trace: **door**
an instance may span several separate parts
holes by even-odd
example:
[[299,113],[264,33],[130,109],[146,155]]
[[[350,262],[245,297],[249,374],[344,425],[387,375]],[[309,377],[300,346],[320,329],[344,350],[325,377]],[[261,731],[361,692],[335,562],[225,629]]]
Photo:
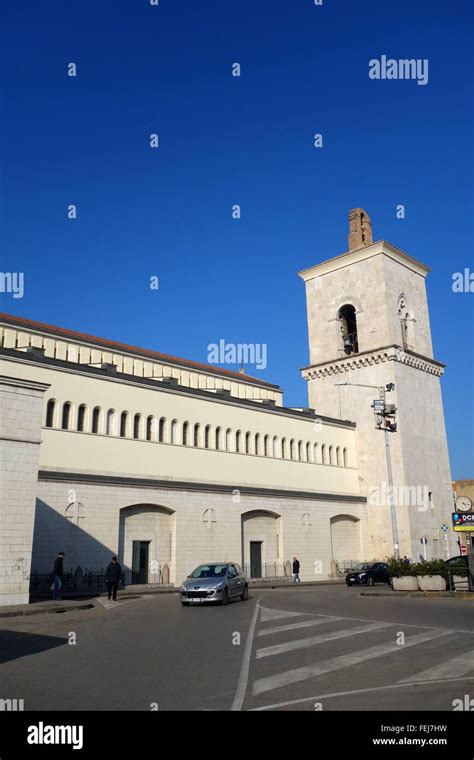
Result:
[[262,547],[262,542],[250,541],[250,574],[252,578],[262,578],[262,563],[261,559]]
[[150,541],[132,541],[132,584],[148,584],[149,553]]

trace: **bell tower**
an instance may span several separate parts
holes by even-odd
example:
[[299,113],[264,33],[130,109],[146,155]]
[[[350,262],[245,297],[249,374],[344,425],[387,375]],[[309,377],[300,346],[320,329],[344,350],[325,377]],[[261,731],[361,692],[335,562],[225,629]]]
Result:
[[[453,501],[440,381],[445,366],[433,358],[425,279],[430,270],[426,265],[386,241],[373,242],[371,221],[364,209],[356,208],[349,212],[349,251],[327,259],[299,273],[305,283],[310,357],[309,365],[301,371],[308,383],[309,405],[320,414],[356,421],[361,492],[367,496],[367,523],[371,558],[381,559],[394,553],[390,507],[390,494],[395,507],[400,553],[416,559],[452,556],[458,552],[451,524]],[[385,399],[396,406],[397,431],[389,434],[389,449],[393,473],[393,490],[389,487],[384,431],[376,429],[372,403],[390,383],[394,386]],[[442,530],[443,525],[449,525],[449,531]]]

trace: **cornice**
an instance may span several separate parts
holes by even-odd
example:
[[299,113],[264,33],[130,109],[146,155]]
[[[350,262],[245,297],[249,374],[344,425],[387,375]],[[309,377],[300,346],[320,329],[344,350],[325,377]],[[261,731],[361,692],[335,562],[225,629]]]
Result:
[[104,475],[96,473],[51,470],[43,468],[38,473],[38,480],[44,482],[62,482],[85,483],[92,485],[144,488],[161,488],[167,490],[210,492],[228,494],[237,489],[242,494],[268,497],[305,499],[330,502],[343,502],[366,505],[367,498],[361,495],[332,492],[305,491],[301,490],[264,487],[255,487],[229,483],[225,484],[193,481],[182,481],[164,480],[157,478],[143,478],[109,475]]
[[399,346],[394,345],[351,356],[323,363],[307,366],[301,370],[304,379],[311,380],[332,375],[337,376],[343,375],[351,371],[360,369],[364,367],[391,362],[396,362],[438,377],[442,376],[446,365]]
[[371,245],[362,247],[352,251],[345,252],[322,262],[300,271],[298,274],[305,282],[347,266],[353,265],[359,262],[377,255],[384,255],[420,275],[424,278],[431,270],[427,265],[401,250],[387,241],[382,240],[376,242]]

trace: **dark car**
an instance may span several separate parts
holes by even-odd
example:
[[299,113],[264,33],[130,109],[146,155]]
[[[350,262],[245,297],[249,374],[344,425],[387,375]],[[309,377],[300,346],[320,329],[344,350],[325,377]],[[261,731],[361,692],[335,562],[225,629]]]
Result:
[[[462,570],[463,571],[469,568],[469,563],[468,556],[464,555],[459,555],[452,557],[445,561],[445,567],[450,573],[446,575],[446,590],[454,590],[455,586],[452,575],[453,576],[459,575],[458,570]],[[456,582],[456,590],[469,590],[469,580],[467,575],[464,580],[460,582]]]
[[242,601],[248,600],[248,580],[238,564],[226,562],[218,563],[214,562],[198,566],[186,579],[180,589],[180,601],[183,606],[188,606],[192,604],[210,603],[227,605],[230,600],[238,598]]
[[452,571],[457,567],[461,567],[466,568],[468,567],[468,556],[464,555],[457,555],[459,556],[452,557],[445,561],[446,568]]
[[346,584],[350,586],[358,584],[364,584],[372,587],[375,583],[389,583],[389,572],[387,564],[380,562],[371,563],[365,562],[360,562],[346,574]]

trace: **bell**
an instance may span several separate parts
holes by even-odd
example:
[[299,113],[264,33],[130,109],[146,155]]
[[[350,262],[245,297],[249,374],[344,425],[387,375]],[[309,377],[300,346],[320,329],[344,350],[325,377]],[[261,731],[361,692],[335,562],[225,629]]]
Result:
[[349,335],[347,335],[344,339],[343,345],[344,343],[344,348],[352,348],[352,341]]

